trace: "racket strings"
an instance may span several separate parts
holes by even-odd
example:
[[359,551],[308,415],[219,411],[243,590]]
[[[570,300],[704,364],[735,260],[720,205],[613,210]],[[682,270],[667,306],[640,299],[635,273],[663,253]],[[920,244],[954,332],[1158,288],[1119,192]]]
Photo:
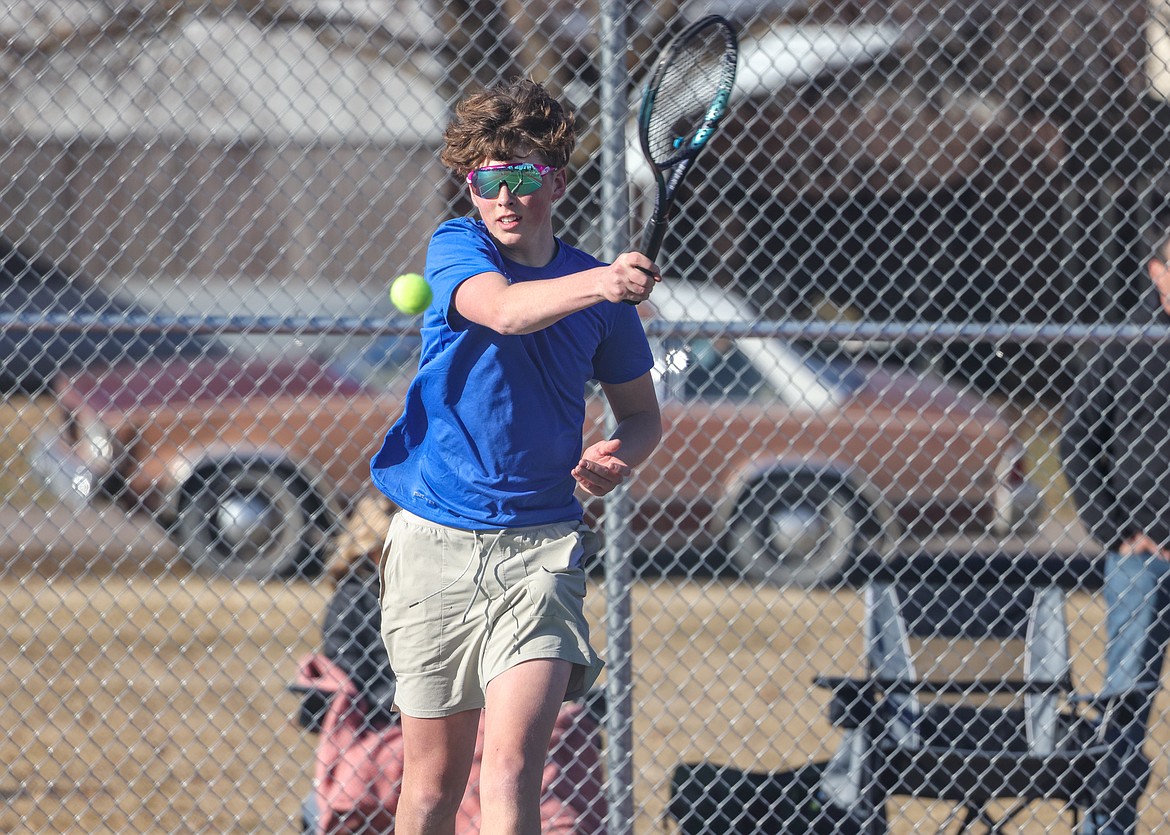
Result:
[[720,93],[729,91],[734,78],[734,58],[728,61],[729,43],[718,27],[697,32],[694,37],[683,43],[661,68],[654,103],[647,126],[647,143],[652,163],[659,166],[669,165],[683,156],[709,119],[708,114]]

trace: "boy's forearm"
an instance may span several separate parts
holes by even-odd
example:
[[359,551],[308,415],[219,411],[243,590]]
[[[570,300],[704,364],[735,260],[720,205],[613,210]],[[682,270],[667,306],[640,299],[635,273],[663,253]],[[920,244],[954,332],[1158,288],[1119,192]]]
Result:
[[463,317],[505,335],[518,335],[536,332],[553,324],[567,316],[603,301],[641,301],[648,297],[658,278],[650,261],[637,253],[624,253],[613,265],[605,265],[558,277],[510,284],[501,273],[484,273],[467,279],[456,292],[456,308]]
[[571,314],[587,308],[603,300],[603,296],[597,291],[587,272],[558,278],[514,284],[498,295],[491,327],[501,334],[524,334],[536,332],[553,324]]
[[622,441],[621,458],[632,467],[635,467],[645,462],[651,455],[661,439],[661,419],[659,413],[644,412],[629,415],[618,423],[612,437]]

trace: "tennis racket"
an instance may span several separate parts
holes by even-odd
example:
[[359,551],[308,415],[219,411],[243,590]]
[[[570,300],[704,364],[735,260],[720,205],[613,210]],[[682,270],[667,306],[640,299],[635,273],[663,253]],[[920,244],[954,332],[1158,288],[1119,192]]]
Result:
[[715,133],[727,110],[735,79],[738,55],[738,39],[730,23],[720,15],[709,15],[689,25],[670,40],[663,50],[643,92],[638,119],[639,139],[644,155],[656,177],[656,197],[652,216],[641,241],[640,251],[652,260],[657,259],[679,189],[698,156]]

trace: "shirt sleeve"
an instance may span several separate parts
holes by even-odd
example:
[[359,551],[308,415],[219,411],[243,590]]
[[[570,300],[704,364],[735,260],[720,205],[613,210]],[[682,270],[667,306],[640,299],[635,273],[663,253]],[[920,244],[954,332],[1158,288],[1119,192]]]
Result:
[[594,356],[593,365],[593,377],[602,383],[617,384],[631,381],[648,372],[653,366],[653,356],[643,327],[635,306],[622,303],[607,303],[613,305],[614,313],[609,334],[600,344]]
[[454,329],[458,324],[452,316],[451,302],[457,288],[467,279],[486,272],[504,272],[498,254],[486,234],[479,231],[474,221],[463,218],[443,223],[431,238],[426,259],[425,278],[434,295],[435,306]]

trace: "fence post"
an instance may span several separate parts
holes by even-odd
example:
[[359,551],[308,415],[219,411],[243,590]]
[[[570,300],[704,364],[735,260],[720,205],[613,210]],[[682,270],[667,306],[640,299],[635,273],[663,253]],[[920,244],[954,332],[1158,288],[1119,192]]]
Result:
[[[619,489],[607,497],[604,518],[605,543],[604,560],[605,569],[607,690],[606,697],[608,834],[623,835],[633,832],[633,763],[630,590],[633,574],[629,559],[630,537],[626,524],[630,504],[625,489]],[[625,66],[627,15],[626,0],[606,0],[601,4],[600,105],[601,131],[601,218],[603,257],[610,262],[629,245],[629,202],[625,163],[625,134],[628,110],[627,99],[628,76]]]

